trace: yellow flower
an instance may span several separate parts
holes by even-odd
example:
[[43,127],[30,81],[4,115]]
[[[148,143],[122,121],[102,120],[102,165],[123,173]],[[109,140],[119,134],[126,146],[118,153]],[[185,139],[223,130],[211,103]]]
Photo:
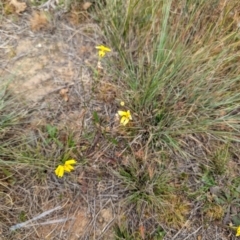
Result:
[[61,177],[63,177],[64,173],[64,166],[63,165],[59,165],[56,169],[55,172],[56,176]]
[[240,236],[240,226],[238,226],[237,229],[236,235],[237,237]]
[[70,172],[75,169],[74,168],[72,165],[77,163],[76,162],[74,159],[70,159],[72,160],[68,160],[63,164],[65,165],[60,165],[56,168],[55,173],[58,177],[63,177],[65,171],[68,172]]
[[121,117],[120,124],[122,124],[124,127],[131,119],[132,121],[132,118],[129,110],[127,111],[118,111],[119,116]]
[[106,52],[110,52],[111,50],[111,49],[102,45],[98,45],[100,46],[96,46],[96,49],[100,50],[99,51],[98,53],[100,58],[104,57],[106,53]]

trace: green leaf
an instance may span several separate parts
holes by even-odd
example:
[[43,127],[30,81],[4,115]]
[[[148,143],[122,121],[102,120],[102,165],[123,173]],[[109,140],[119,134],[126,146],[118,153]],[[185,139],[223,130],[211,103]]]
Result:
[[48,124],[46,127],[47,131],[49,135],[52,139],[56,138],[57,132],[57,128]]
[[235,216],[234,215],[232,219],[235,226],[239,226],[240,224],[240,214],[239,214]]

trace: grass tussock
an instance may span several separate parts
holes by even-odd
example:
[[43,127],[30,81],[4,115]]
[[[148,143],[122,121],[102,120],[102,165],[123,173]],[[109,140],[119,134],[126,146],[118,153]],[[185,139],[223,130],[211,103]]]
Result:
[[[182,134],[207,133],[224,141],[231,139],[237,139],[236,133],[238,129],[238,117],[232,113],[237,111],[239,101],[238,88],[239,78],[235,65],[238,61],[237,47],[238,43],[238,32],[230,29],[224,32],[220,29],[224,27],[225,21],[229,21],[229,17],[219,13],[213,14],[212,19],[206,19],[206,13],[210,14],[217,5],[216,0],[214,5],[206,4],[204,0],[198,4],[190,3],[180,5],[170,1],[147,2],[129,1],[119,6],[119,1],[111,1],[100,11],[107,15],[106,22],[102,22],[106,35],[119,53],[114,70],[120,69],[124,74],[120,74],[121,81],[129,90],[124,92],[124,98],[129,99],[129,103],[136,114],[136,126],[154,134],[155,140],[179,150],[180,144],[175,140]],[[115,81],[120,81],[119,76]],[[226,15],[231,14],[226,11]],[[132,46],[134,43],[137,47]]]
[[[176,179],[168,179],[172,183],[179,178],[183,188],[187,189],[184,195],[189,197],[197,195],[199,200],[207,197],[209,189],[214,186],[219,186],[233,180],[237,170],[230,170],[229,165],[234,162],[233,155],[237,155],[237,150],[239,135],[239,105],[240,101],[239,88],[239,71],[238,67],[240,38],[239,33],[238,1],[210,1],[187,2],[167,1],[140,1],[136,0],[123,2],[117,1],[106,1],[105,5],[98,4],[97,16],[105,35],[107,43],[117,52],[108,69],[116,84],[122,88],[117,97],[126,101],[134,116],[133,122],[131,126],[134,133],[134,139],[141,139],[141,144],[147,148],[145,156],[165,150],[178,167],[179,172],[174,175]],[[140,163],[139,172],[130,168],[127,173],[120,171],[120,179],[124,178],[128,185],[130,199],[144,199],[147,203],[146,190],[139,194],[139,173],[143,180],[145,189],[149,181],[143,178],[148,174],[147,169],[154,163],[154,159]],[[189,204],[183,205],[172,199],[171,203],[173,215],[168,210],[162,221],[177,228],[183,226],[185,219],[182,215],[189,215]],[[220,203],[214,197],[211,204],[203,202],[207,209],[204,217],[214,220],[224,219],[225,200]],[[156,166],[153,171],[161,180],[155,182],[168,192],[167,183],[161,178]],[[191,164],[194,164],[195,174],[189,172]],[[174,167],[166,170],[171,175],[174,171]],[[150,203],[157,208],[158,202]],[[149,199],[155,195],[153,190]]]

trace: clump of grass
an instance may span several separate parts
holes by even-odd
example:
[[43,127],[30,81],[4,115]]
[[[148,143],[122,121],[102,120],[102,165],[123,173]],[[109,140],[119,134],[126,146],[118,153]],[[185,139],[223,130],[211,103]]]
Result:
[[179,229],[183,227],[187,220],[188,215],[189,216],[191,208],[190,203],[183,197],[179,197],[178,192],[175,192],[175,194],[173,194],[169,197],[168,201],[168,205],[160,210],[159,219],[164,222],[167,226],[177,229]]
[[115,236],[116,240],[122,240],[120,239],[131,240],[136,240],[147,239],[160,240],[164,239],[165,234],[164,230],[160,227],[159,227],[154,231],[150,232],[152,233],[146,231],[145,227],[142,225],[141,224],[138,230],[136,230],[133,234],[130,230],[124,223],[120,224],[115,224],[114,228]]
[[[141,146],[148,148],[147,155],[161,151],[166,151],[174,162],[183,164],[201,165],[205,170],[201,171],[201,167],[193,173],[188,174],[187,189],[194,187],[198,202],[207,201],[209,188],[228,182],[225,176],[231,155],[235,153],[239,136],[240,128],[238,115],[240,99],[239,91],[240,71],[236,66],[239,60],[239,47],[240,40],[236,18],[237,1],[228,2],[219,0],[207,2],[203,0],[197,2],[189,1],[184,2],[163,0],[159,1],[142,1],[136,0],[128,1],[106,0],[104,5],[99,3],[96,19],[99,20],[109,45],[116,53],[108,67],[108,72],[122,90],[117,92],[117,98],[123,99],[129,107],[133,116],[133,123],[129,130],[133,132],[132,137],[139,140]],[[157,197],[154,191],[149,192],[152,181],[147,174],[148,166],[153,163],[149,160],[140,167],[134,160],[131,166],[120,168],[119,175],[129,191],[128,199],[132,202],[146,202],[159,207],[164,200],[164,191]],[[172,197],[172,214],[163,215],[163,222],[171,223],[176,228],[180,227],[189,211],[190,205],[186,199],[179,200]],[[220,205],[218,201],[208,205],[205,215],[216,221],[222,218],[227,201],[223,200]],[[168,169],[166,178],[156,170],[158,178],[154,180],[158,187],[166,186],[173,169]],[[166,188],[168,195],[172,194],[171,189]],[[190,139],[194,139],[194,144],[190,144]],[[236,170],[229,170],[228,175]],[[218,149],[213,152],[209,149]],[[191,183],[191,178],[195,183]]]
[[120,226],[116,224],[115,224],[114,228],[115,236],[117,240],[125,239],[128,240],[132,240],[134,239],[131,233],[130,234],[126,226]]
[[224,216],[224,210],[226,209],[222,208],[224,207],[215,203],[211,203],[213,204],[209,204],[204,210],[205,215],[206,219],[208,219],[209,223],[211,221],[215,221],[222,220]]
[[118,53],[115,64],[111,66],[112,71],[118,72],[116,81],[121,80],[121,84],[128,88],[124,95],[135,112],[137,125],[154,135],[153,141],[158,142],[158,146],[166,145],[175,150],[181,152],[179,140],[183,134],[206,133],[224,141],[237,138],[235,132],[239,130],[238,117],[233,113],[237,111],[240,99],[237,89],[239,78],[238,71],[233,67],[238,60],[238,55],[235,51],[239,41],[236,32],[225,32],[218,30],[225,25],[224,16],[217,16],[217,12],[212,18],[217,21],[217,28],[212,21],[206,21],[206,12],[210,12],[219,5],[216,0],[212,6],[204,1],[197,3],[190,3],[177,4],[171,1],[160,1],[156,2],[135,0],[122,3],[118,1],[108,1],[101,11],[103,18],[102,25],[108,39]]
[[215,152],[211,162],[212,162],[212,169],[215,174],[222,175],[226,172],[230,158],[229,148],[228,145],[222,145],[224,146],[220,146]]
[[24,104],[24,100],[17,96],[12,96],[7,90],[7,85],[2,87],[0,93],[0,134],[1,138],[0,143],[0,165],[7,167],[14,171],[21,167],[25,168],[27,167],[45,169],[52,165],[54,159],[59,159],[60,162],[68,159],[70,155],[76,153],[76,145],[72,133],[64,129],[60,132],[57,127],[49,124],[45,126],[40,126],[36,129],[30,125],[31,119],[30,109],[29,107]]
[[127,165],[120,167],[119,171],[116,173],[121,180],[126,189],[127,193],[127,202],[135,204],[141,208],[142,203],[147,203],[154,206],[154,207],[161,208],[166,205],[169,195],[173,192],[174,188],[170,183],[172,179],[167,172],[166,174],[166,168],[157,164],[158,163],[154,164],[154,170],[150,170],[150,165],[147,163],[142,163],[137,160],[133,159],[127,163]]
[[[149,219],[149,216],[155,215],[155,219],[157,219],[165,224],[169,227],[180,228],[184,225],[190,212],[190,204],[184,196],[182,187],[174,185],[175,179],[167,169],[170,169],[166,163],[161,163],[155,159],[152,159],[146,162],[132,158],[115,172],[115,175],[121,180],[122,186],[121,188],[125,190],[123,194],[125,197],[124,203],[127,209],[135,209],[137,215],[141,216],[141,221]],[[140,220],[136,217],[136,222],[129,231],[132,232],[136,231]],[[146,226],[146,232],[157,230],[155,229],[150,231]],[[132,212],[128,212],[130,216],[132,215]],[[131,216],[128,220],[132,221]],[[178,197],[180,193],[182,197]],[[159,227],[157,223],[155,225]]]
[[7,85],[2,84],[0,88],[0,132],[1,136],[0,145],[0,165],[5,164],[4,158],[12,154],[12,150],[11,147],[16,145],[19,141],[18,133],[22,132],[21,128],[21,123],[20,125],[21,120],[25,118],[28,112],[21,107],[20,108],[20,104],[17,104],[16,99],[10,95],[11,94],[7,92]]

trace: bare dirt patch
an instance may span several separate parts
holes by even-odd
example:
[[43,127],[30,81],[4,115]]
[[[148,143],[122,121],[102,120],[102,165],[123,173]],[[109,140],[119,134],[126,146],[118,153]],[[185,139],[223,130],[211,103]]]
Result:
[[[92,54],[94,47],[100,39],[96,37],[97,26],[93,24],[89,24],[89,29],[94,32],[94,38],[81,34],[81,30],[77,30],[71,27],[66,26],[67,23],[59,22],[54,34],[49,33],[33,32],[26,28],[26,30],[17,35],[13,33],[9,31],[3,31],[3,36],[5,36],[4,42],[14,42],[14,44],[7,44],[2,51],[2,66],[3,71],[0,75],[6,79],[12,79],[11,88],[15,93],[20,93],[24,92],[29,100],[37,101],[51,93],[53,91],[67,84],[74,84],[74,82],[80,82],[83,76],[79,76],[80,70],[83,75],[85,72],[88,78],[87,82],[91,82],[90,73],[86,73],[90,70],[86,65],[86,61],[94,63],[93,61],[96,55],[97,54]],[[87,24],[83,27],[87,29]],[[84,47],[84,52],[81,51]]]

